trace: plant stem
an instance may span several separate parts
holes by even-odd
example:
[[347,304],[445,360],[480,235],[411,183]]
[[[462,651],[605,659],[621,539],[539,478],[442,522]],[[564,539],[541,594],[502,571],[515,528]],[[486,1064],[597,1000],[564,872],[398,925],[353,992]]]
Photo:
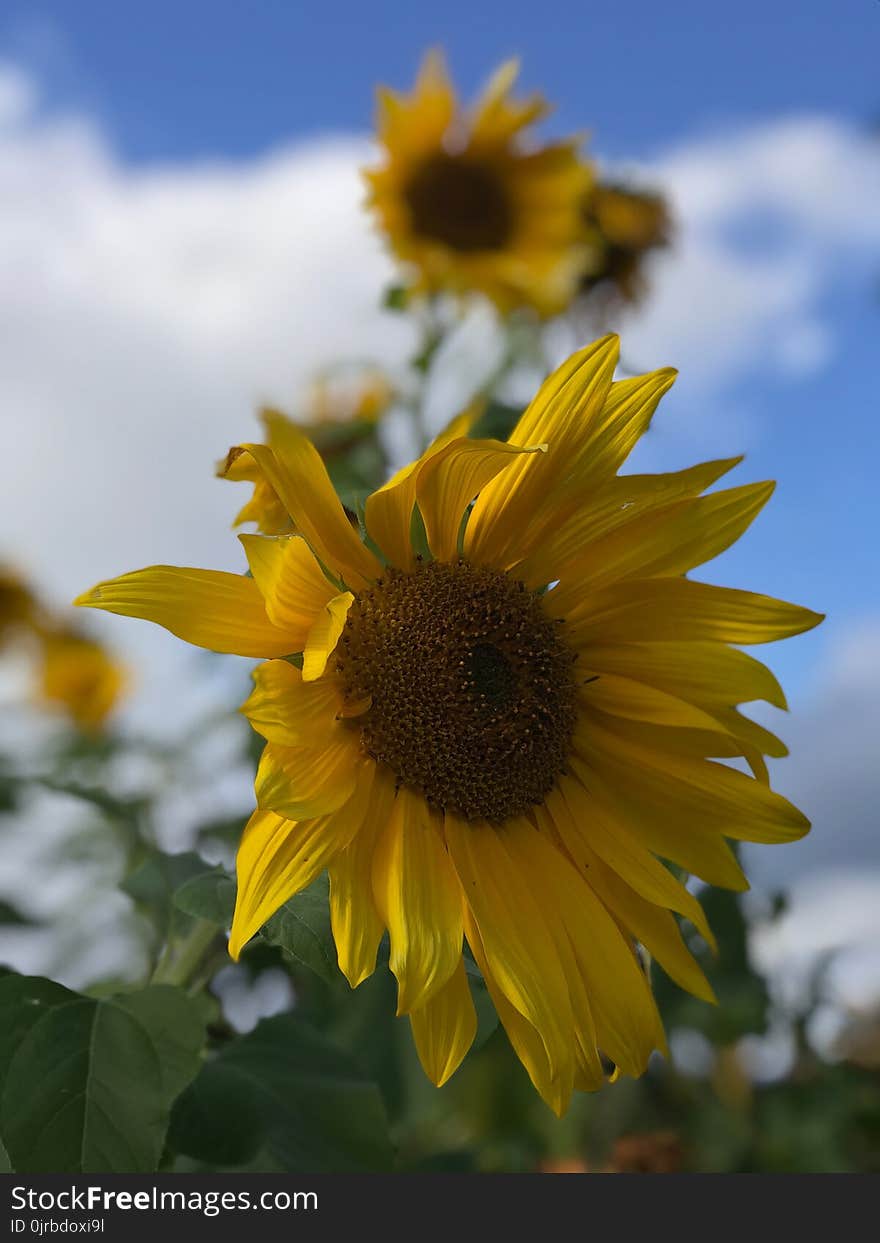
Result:
[[209,921],[198,919],[188,933],[174,948],[166,947],[153,974],[151,983],[162,983],[181,987],[186,985],[198,967],[207,951],[219,933],[217,927]]

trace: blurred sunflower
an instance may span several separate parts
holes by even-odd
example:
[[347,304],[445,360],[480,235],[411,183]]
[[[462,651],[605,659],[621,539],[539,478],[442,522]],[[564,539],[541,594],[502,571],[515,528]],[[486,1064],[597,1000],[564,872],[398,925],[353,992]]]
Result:
[[126,671],[103,645],[71,628],[45,630],[41,636],[42,656],[37,686],[39,696],[44,702],[61,708],[80,730],[86,733],[98,733],[117,704],[127,683]]
[[369,201],[395,254],[418,273],[414,288],[420,292],[483,292],[504,312],[527,305],[545,317],[562,311],[572,299],[583,264],[586,238],[581,205],[591,183],[591,168],[580,156],[578,139],[527,148],[520,132],[547,113],[549,105],[538,95],[518,103],[510,95],[518,70],[516,62],[505,63],[490,80],[475,108],[468,114],[459,104],[439,53],[427,55],[411,96],[405,97],[383,88],[379,93],[378,135],[386,156],[382,165],[364,172],[370,188]]
[[[316,445],[325,463],[346,456],[362,439],[373,435],[375,427],[392,402],[394,395],[391,385],[381,371],[373,367],[318,377],[308,388],[298,426]],[[253,521],[261,533],[272,535],[291,533],[294,529],[289,515],[273,488],[248,454],[235,445],[216,465],[216,476],[235,482],[250,482],[255,486],[251,498],[235,517],[233,527]],[[278,411],[262,410],[260,418],[271,446],[274,429],[298,425],[293,420]]]
[[[720,553],[742,534],[773,491],[765,482],[702,495],[740,459],[715,461],[666,475],[617,475],[675,376],[669,369],[613,383],[618,341],[610,336],[578,352],[545,382],[506,443],[448,435],[368,498],[369,547],[347,520],[315,448],[295,428],[270,422],[272,444],[242,446],[285,505],[299,534],[284,538],[241,536],[252,576],[162,566],[131,573],[93,588],[78,603],[155,621],[188,641],[218,651],[265,658],[243,710],[267,743],[256,779],[257,810],[246,827],[238,855],[238,896],[229,949],[234,957],[281,904],[329,868],[332,921],[340,966],[354,987],[373,972],[380,938],[389,930],[391,965],[425,1071],[439,1085],[455,1071],[473,1040],[476,1022],[463,954],[464,941],[479,967],[513,1046],[547,1103],[561,1115],[574,1089],[596,1089],[609,1071],[638,1077],[664,1038],[639,944],[683,987],[708,1000],[712,990],[683,941],[673,912],[713,939],[698,901],[660,860],[668,860],[713,884],[744,890],[748,884],[725,838],[784,843],[808,831],[804,815],[769,788],[763,756],[785,753],[777,738],[739,713],[736,705],[761,698],[783,707],[783,694],[769,670],[733,645],[765,642],[810,629],[820,615],[767,597],[692,581],[684,573]],[[410,538],[418,511],[433,557],[420,560]],[[714,760],[745,756],[754,777]]]
[[31,590],[21,576],[10,567],[0,563],[0,642],[4,642],[13,634],[21,630],[32,629],[37,623],[41,610]]
[[662,195],[639,190],[620,184],[599,182],[593,188],[587,200],[585,218],[594,243],[590,259],[581,283],[583,292],[603,291],[623,302],[637,303],[646,292],[645,265],[648,254],[669,244],[672,231],[672,224],[667,204]]

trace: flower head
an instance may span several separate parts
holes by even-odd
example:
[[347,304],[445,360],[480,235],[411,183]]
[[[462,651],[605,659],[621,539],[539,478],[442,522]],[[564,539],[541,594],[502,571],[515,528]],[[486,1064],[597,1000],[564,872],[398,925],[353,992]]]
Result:
[[[351,374],[318,377],[309,388],[304,405],[302,419],[296,422],[279,411],[264,408],[260,416],[270,445],[279,428],[298,426],[313,441],[325,462],[330,462],[344,455],[363,439],[374,435],[376,425],[393,400],[393,390],[384,375],[376,368],[359,368]],[[289,514],[272,486],[250,455],[234,445],[216,465],[216,476],[235,482],[250,482],[255,486],[251,498],[235,517],[234,527],[253,521],[260,533],[272,535],[290,533],[294,530]]]
[[[574,1089],[597,1089],[609,1073],[639,1076],[664,1037],[639,944],[685,989],[711,1000],[712,990],[681,937],[675,915],[686,918],[712,942],[699,902],[660,860],[668,860],[713,884],[741,890],[748,885],[726,838],[783,843],[807,832],[806,818],[769,786],[764,756],[785,753],[779,740],[738,711],[757,698],[785,706],[773,674],[738,647],[795,634],[818,624],[818,614],[763,596],[694,581],[685,574],[722,552],[744,532],[773,490],[766,482],[707,492],[739,460],[714,461],[665,475],[618,474],[675,376],[671,369],[613,382],[618,340],[609,336],[574,355],[545,382],[506,442],[466,439],[454,428],[368,499],[365,517],[369,546],[349,523],[314,446],[292,426],[269,422],[270,444],[241,446],[285,507],[298,534],[284,537],[241,536],[252,576],[155,566],[99,585],[78,602],[152,620],[204,648],[264,658],[243,711],[267,742],[256,778],[257,805],[238,850],[238,898],[229,947],[234,957],[280,905],[328,868],[332,922],[341,967],[354,987],[371,973],[386,928],[401,1013],[409,1015],[423,1066],[437,1084],[453,1074],[473,1040],[476,1022],[463,956],[465,944],[479,967],[512,1043],[544,1099],[561,1114]],[[431,556],[419,557],[410,539],[417,508]],[[753,777],[718,760],[745,758]]]
[[379,92],[378,135],[383,148],[384,163],[365,172],[370,189],[370,202],[396,256],[416,271],[415,288],[421,291],[483,292],[504,312],[527,305],[547,316],[563,310],[575,293],[586,240],[580,205],[591,182],[590,167],[579,157],[577,140],[526,147],[521,133],[549,110],[540,95],[519,102],[510,97],[518,66],[512,61],[497,70],[474,109],[466,113],[458,102],[439,54],[427,55],[413,92],[408,98],[384,89]]
[[45,702],[62,709],[78,728],[87,733],[95,733],[102,728],[110,714],[117,705],[127,681],[126,671],[101,643],[71,628],[53,628],[43,632],[41,666],[38,679],[38,696]]
[[594,242],[591,258],[582,281],[582,289],[588,293],[597,291],[623,302],[638,303],[645,291],[645,261],[650,253],[669,244],[672,226],[666,200],[660,195],[609,182],[600,182],[594,186],[587,200],[586,219]]

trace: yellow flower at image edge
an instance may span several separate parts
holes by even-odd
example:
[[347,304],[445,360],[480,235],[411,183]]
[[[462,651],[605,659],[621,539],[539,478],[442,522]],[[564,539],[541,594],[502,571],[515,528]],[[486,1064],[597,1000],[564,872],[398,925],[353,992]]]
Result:
[[[291,514],[297,536],[241,536],[252,576],[155,566],[99,585],[78,603],[152,620],[201,647],[265,659],[243,711],[267,742],[256,778],[257,805],[237,853],[238,898],[229,948],[234,957],[282,903],[329,869],[332,924],[341,968],[353,987],[370,975],[386,928],[401,1014],[408,1014],[424,1069],[440,1085],[456,1070],[475,1036],[476,1020],[462,956],[465,942],[483,975],[510,1041],[545,1101],[561,1115],[574,1089],[598,1089],[609,1071],[637,1077],[665,1038],[638,944],[682,987],[709,1001],[713,992],[681,937],[675,915],[688,919],[711,944],[712,935],[698,901],[660,860],[668,860],[710,883],[742,891],[748,885],[726,838],[778,843],[802,837],[809,822],[769,786],[764,758],[786,753],[778,739],[736,709],[759,698],[783,708],[783,693],[769,669],[737,648],[806,631],[822,619],[805,608],[684,577],[736,541],[768,499],[773,486],[762,482],[705,494],[739,459],[715,461],[664,475],[617,474],[675,377],[671,369],[613,382],[618,340],[610,336],[577,353],[545,382],[506,443],[466,439],[451,431],[367,500],[366,528],[381,561],[350,525],[313,446],[292,426],[276,433],[272,446],[242,446]],[[433,558],[419,559],[409,538],[417,505]],[[715,760],[744,756],[754,777]]]
[[427,55],[413,93],[408,98],[385,89],[379,92],[378,134],[385,162],[365,172],[370,191],[369,202],[397,257],[417,271],[417,291],[483,292],[505,312],[521,306],[531,306],[544,316],[563,310],[572,299],[584,263],[586,235],[581,206],[592,181],[590,166],[579,157],[577,140],[525,147],[521,132],[549,111],[540,95],[518,102],[510,97],[518,66],[510,61],[494,75],[472,113],[465,113],[458,103],[440,55]]

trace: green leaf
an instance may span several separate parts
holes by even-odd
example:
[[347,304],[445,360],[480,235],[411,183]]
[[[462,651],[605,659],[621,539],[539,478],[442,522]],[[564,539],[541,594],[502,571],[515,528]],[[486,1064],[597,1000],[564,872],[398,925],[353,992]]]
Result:
[[0,1142],[0,1173],[12,1172],[13,1170],[8,1154],[2,1142]]
[[206,861],[192,851],[171,855],[152,848],[133,872],[127,876],[120,886],[122,890],[135,900],[138,907],[149,919],[153,925],[159,941],[165,940],[175,931],[183,931],[192,921],[174,904],[173,895],[190,879],[211,870]]
[[0,980],[0,1133],[14,1167],[21,1172],[153,1172],[161,1157],[172,1101],[197,1073],[205,1033],[198,1006],[179,990],[164,985],[109,999],[84,997],[46,979],[9,975]]
[[224,929],[231,925],[236,897],[236,882],[219,867],[192,877],[176,890],[173,895],[174,906],[192,917],[206,920]]
[[287,956],[314,972],[329,983],[339,980],[336,950],[330,923],[329,908],[329,882],[325,873],[308,888],[288,901],[267,923],[262,930],[263,937],[271,944],[279,946]]
[[254,1031],[225,1046],[215,1059],[206,1065],[175,1105],[169,1139],[175,1151],[218,1166],[239,1166],[251,1161],[262,1148],[285,1170],[301,1172],[382,1170],[390,1167],[392,1155],[387,1119],[378,1088],[358,1070],[354,1062],[294,1015],[284,1014],[262,1021]]

